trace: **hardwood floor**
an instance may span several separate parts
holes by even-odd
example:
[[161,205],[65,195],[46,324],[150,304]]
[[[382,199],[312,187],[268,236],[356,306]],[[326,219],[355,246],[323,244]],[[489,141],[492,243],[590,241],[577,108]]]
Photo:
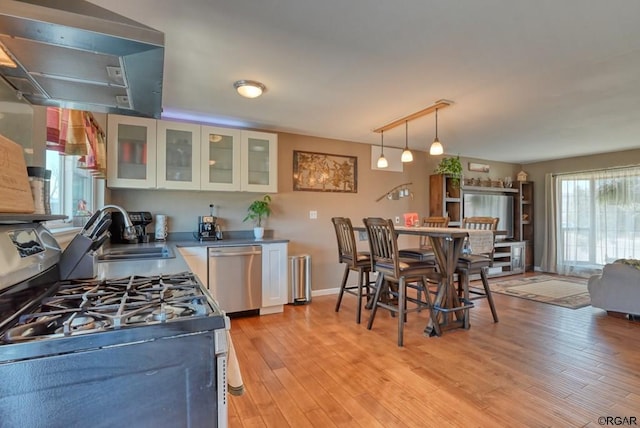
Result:
[[285,313],[232,320],[232,335],[246,388],[243,396],[229,396],[229,427],[517,427],[599,427],[598,417],[635,417],[640,424],[640,323],[606,316],[605,312],[591,307],[573,310],[493,293],[501,322],[494,325],[486,300],[476,301],[471,314],[471,329],[445,332],[442,337],[427,338],[422,333],[428,319],[428,311],[410,314],[405,329],[404,348],[396,347],[396,320],[383,310],[379,311],[372,330],[367,330],[368,311],[363,311],[363,324],[355,324],[355,297],[345,295],[340,313],[334,312],[335,296],[315,297],[310,305],[285,307]]

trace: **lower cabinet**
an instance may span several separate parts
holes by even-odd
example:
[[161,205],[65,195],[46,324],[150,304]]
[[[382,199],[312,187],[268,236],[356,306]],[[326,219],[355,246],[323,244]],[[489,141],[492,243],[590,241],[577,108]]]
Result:
[[271,313],[282,312],[283,306],[288,300],[288,273],[287,269],[288,251],[288,243],[262,244],[262,307],[259,313],[264,314]]
[[[260,314],[278,313],[283,311],[283,305],[287,303],[288,297],[288,274],[287,270],[288,250],[288,243],[268,243],[262,244],[262,304],[260,310]],[[209,288],[207,272],[207,246],[197,246],[195,247],[180,247],[178,250],[191,270],[205,287]]]
[[488,272],[490,277],[516,274],[525,273],[525,268],[526,250],[524,241],[500,241],[495,243],[495,249],[492,268],[491,266]]

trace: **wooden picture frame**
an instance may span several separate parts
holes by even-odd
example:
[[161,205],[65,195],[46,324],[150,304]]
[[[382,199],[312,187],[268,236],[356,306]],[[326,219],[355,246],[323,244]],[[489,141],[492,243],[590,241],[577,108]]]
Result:
[[489,173],[490,171],[490,167],[488,164],[484,164],[469,162],[468,165],[468,170],[471,171]]
[[357,157],[332,154],[300,151],[293,151],[293,191],[300,191],[336,192],[343,193],[357,193]]

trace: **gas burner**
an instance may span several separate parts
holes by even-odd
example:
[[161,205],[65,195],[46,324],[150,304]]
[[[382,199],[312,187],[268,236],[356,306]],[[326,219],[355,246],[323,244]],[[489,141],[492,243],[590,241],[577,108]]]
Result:
[[109,280],[73,280],[61,282],[58,291],[50,297],[44,298],[38,312],[23,315],[16,326],[8,331],[2,339],[7,342],[31,340],[45,338],[71,336],[135,326],[170,322],[188,317],[207,316],[209,312],[207,299],[192,273],[182,273],[174,275],[144,276],[133,276]]

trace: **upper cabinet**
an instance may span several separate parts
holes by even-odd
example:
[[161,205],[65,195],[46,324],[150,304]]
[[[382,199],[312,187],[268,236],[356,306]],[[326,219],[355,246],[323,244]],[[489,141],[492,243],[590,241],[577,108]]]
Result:
[[156,135],[156,120],[152,119],[126,116],[109,115],[107,130],[107,182],[110,187],[151,188],[156,188]]
[[249,131],[241,131],[241,148],[242,156],[241,167],[242,171],[241,176],[241,189],[245,191],[273,193],[277,192],[277,135],[268,133]]
[[247,131],[194,124],[115,115],[108,115],[108,187],[230,191],[241,191],[271,193],[277,192],[277,134]]
[[157,188],[166,189],[197,189],[200,184],[201,167],[200,158],[200,126],[188,123],[164,121],[157,121]]
[[241,158],[240,131],[232,129],[207,126],[201,126],[201,168],[202,172],[200,185],[202,190],[218,190],[237,191],[241,190],[240,180],[241,172]]

